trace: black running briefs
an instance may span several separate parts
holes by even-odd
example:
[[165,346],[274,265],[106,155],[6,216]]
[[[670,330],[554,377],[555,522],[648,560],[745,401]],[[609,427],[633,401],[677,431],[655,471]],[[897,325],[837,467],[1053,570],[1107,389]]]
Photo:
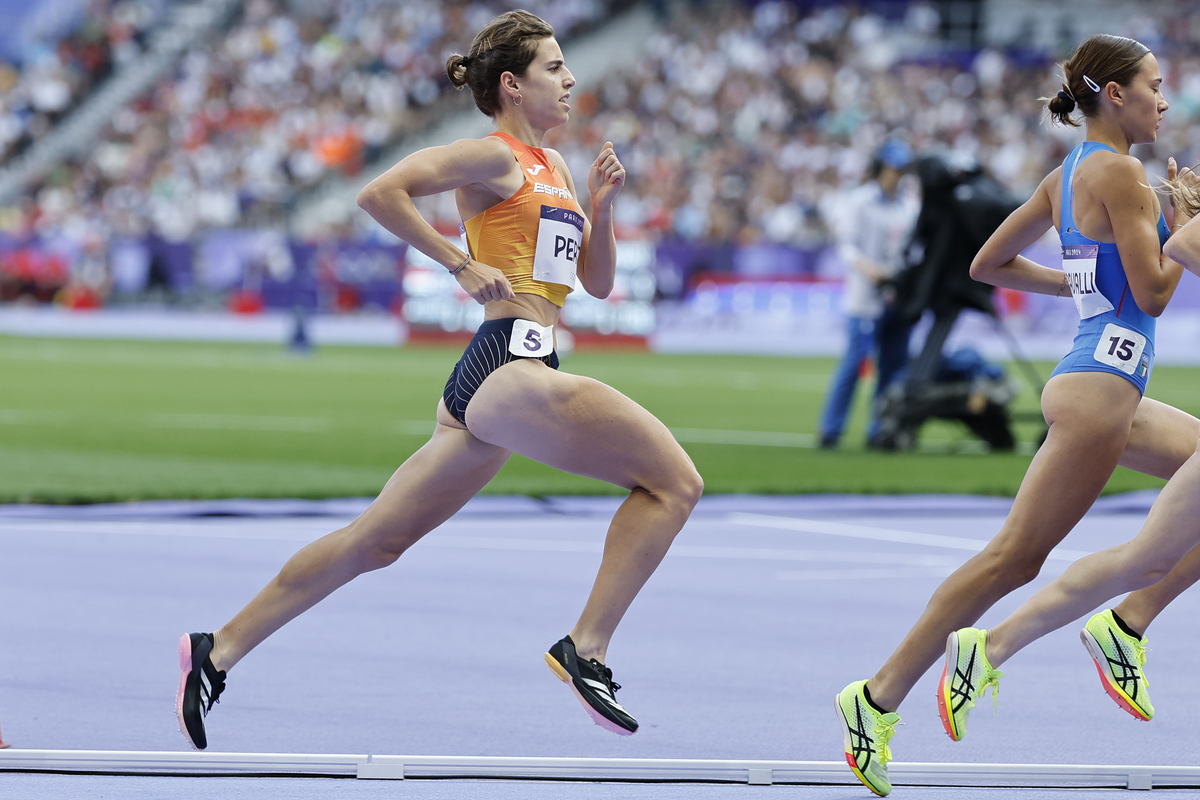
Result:
[[[521,357],[510,353],[509,343],[513,326],[517,318],[507,318],[486,321],[481,325],[454,368],[445,386],[443,397],[446,408],[456,419],[465,424],[465,414],[469,402],[486,377],[502,365]],[[559,369],[558,353],[553,353],[538,359],[553,369]]]

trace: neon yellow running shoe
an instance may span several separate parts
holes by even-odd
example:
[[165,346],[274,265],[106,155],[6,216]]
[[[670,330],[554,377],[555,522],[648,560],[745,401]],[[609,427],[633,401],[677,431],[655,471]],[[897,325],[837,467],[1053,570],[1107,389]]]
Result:
[[852,683],[843,689],[835,698],[835,709],[842,727],[846,760],[856,777],[876,795],[887,796],[891,790],[887,764],[893,758],[888,744],[894,733],[894,728],[901,720],[896,712],[881,713],[866,700],[864,690],[867,680]]
[[1155,713],[1147,691],[1149,682],[1144,673],[1146,654],[1145,640],[1127,634],[1116,621],[1111,610],[1106,610],[1091,617],[1081,632],[1080,637],[1095,663],[1105,692],[1123,709],[1139,720],[1149,721]]
[[947,641],[945,666],[938,686],[937,696],[939,712],[945,731],[953,741],[960,741],[965,735],[968,716],[978,700],[987,688],[991,686],[994,704],[998,693],[998,682],[1002,675],[1001,671],[993,669],[987,659],[985,651],[987,631],[973,628],[964,628],[949,634]]

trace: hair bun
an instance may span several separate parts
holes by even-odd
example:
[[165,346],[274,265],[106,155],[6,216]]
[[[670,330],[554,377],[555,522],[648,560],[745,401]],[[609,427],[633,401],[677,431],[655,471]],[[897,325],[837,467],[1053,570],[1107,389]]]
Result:
[[1064,111],[1068,113],[1072,112],[1076,106],[1076,102],[1073,97],[1064,90],[1059,90],[1056,96],[1061,100],[1064,107]]
[[448,59],[446,65],[447,75],[453,87],[460,90],[467,82],[467,68],[469,65],[469,59],[457,53],[451,55]]

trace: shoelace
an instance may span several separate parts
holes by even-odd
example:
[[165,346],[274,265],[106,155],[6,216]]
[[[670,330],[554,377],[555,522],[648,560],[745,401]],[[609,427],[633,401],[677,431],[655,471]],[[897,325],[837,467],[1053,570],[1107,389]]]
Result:
[[1140,677],[1144,686],[1149,686],[1149,681],[1144,672],[1144,668],[1149,650],[1145,638],[1133,641],[1134,656],[1139,667],[1142,668]]
[[988,688],[991,687],[994,707],[994,713],[998,713],[998,703],[999,681],[1003,674],[1002,670],[992,670],[981,687],[979,695],[981,697]]
[[607,686],[609,687],[613,695],[621,688],[621,684],[615,683],[612,679],[612,673],[611,669],[602,664],[594,658],[589,660],[591,664],[602,677]]
[[905,724],[898,720],[891,724],[879,716],[879,729],[877,734],[878,758],[881,764],[886,764],[892,760],[892,755],[889,744],[890,740],[895,734],[895,726]]
[[214,704],[219,704],[219,697],[225,686],[225,681],[222,673],[214,671],[209,674],[209,667],[206,661],[204,668],[209,681],[210,687],[208,702],[202,706],[205,715],[209,712]]

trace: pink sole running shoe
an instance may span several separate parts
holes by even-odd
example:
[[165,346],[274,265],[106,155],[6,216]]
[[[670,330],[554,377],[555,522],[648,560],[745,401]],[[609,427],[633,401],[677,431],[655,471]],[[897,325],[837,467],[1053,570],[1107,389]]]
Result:
[[1114,618],[1111,610],[1106,610],[1091,617],[1080,633],[1080,638],[1094,661],[1104,690],[1123,710],[1141,721],[1150,721],[1155,713],[1149,697],[1144,669],[1146,658],[1145,640],[1127,634]]
[[568,635],[552,646],[545,656],[546,663],[558,678],[569,685],[589,715],[597,725],[619,735],[631,735],[637,731],[638,723],[615,699],[615,693],[621,686],[613,682],[611,670],[595,659],[585,662],[577,657],[573,641]]
[[209,657],[213,647],[213,636],[208,633],[192,633],[182,635],[179,644],[179,655],[181,675],[176,702],[176,711],[180,729],[191,746],[198,750],[204,750],[207,745],[204,720],[212,705],[216,703],[225,685],[225,671],[217,671]]

